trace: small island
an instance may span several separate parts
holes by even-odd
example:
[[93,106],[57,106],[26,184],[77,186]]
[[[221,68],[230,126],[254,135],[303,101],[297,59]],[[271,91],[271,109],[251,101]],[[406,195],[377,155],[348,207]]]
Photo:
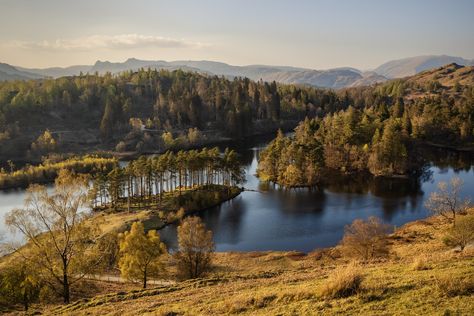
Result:
[[133,220],[139,220],[144,222],[146,226],[155,229],[159,229],[182,218],[187,215],[216,206],[237,196],[243,190],[237,185],[243,181],[244,174],[235,151],[227,149],[221,155],[220,150],[216,147],[211,149],[204,148],[200,150],[180,151],[175,153],[170,151],[162,155],[146,157],[142,156],[136,160],[131,161],[124,167],[117,166],[109,172],[99,174],[93,182],[91,192],[92,208],[95,213],[107,214],[106,221],[112,221],[117,230],[125,230]]

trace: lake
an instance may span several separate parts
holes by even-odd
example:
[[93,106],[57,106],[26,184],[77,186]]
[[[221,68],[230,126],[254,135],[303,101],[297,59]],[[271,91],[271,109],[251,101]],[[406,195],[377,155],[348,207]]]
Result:
[[[427,217],[429,213],[424,206],[424,202],[436,188],[437,181],[449,181],[454,175],[464,179],[463,196],[474,196],[474,171],[472,167],[474,159],[471,153],[461,153],[439,149],[427,148],[424,155],[429,163],[423,176],[416,179],[370,179],[366,177],[344,177],[336,176],[326,180],[327,184],[318,189],[306,189],[288,190],[280,189],[276,186],[262,183],[255,177],[258,155],[272,137],[255,137],[251,141],[227,144],[238,152],[245,167],[246,175],[245,188],[256,191],[245,191],[236,198],[219,206],[200,213],[208,228],[213,231],[217,251],[295,250],[307,252],[317,248],[335,245],[342,239],[345,226],[357,218],[365,219],[371,216],[376,216],[393,225],[400,226],[407,222]],[[23,190],[0,192],[0,231],[4,231],[7,239],[17,239],[7,231],[3,221],[4,214],[13,208],[21,207],[25,194]],[[159,232],[170,248],[176,248],[176,226],[170,225]]]

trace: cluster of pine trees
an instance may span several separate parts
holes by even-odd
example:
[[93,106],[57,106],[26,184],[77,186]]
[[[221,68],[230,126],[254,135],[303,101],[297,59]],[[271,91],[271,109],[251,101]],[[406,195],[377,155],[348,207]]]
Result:
[[253,123],[262,120],[272,122],[283,120],[295,120],[340,108],[340,101],[334,92],[307,87],[290,86],[264,82],[255,82],[245,78],[237,78],[230,80],[223,77],[211,76],[191,72],[142,69],[136,72],[127,71],[117,75],[108,73],[104,75],[90,74],[53,79],[7,82],[0,82],[0,140],[12,139],[29,132],[37,134],[48,129],[55,129],[58,117],[66,122],[68,127],[99,129],[102,140],[106,142],[124,135],[130,130],[129,119],[137,118],[150,123],[148,127],[159,130],[186,129],[192,126],[199,129],[220,128],[226,131],[229,136],[241,137],[252,133]]
[[275,182],[288,187],[313,185],[320,181],[324,170],[332,169],[345,173],[368,172],[377,176],[403,175],[409,172],[411,165],[408,161],[408,145],[409,135],[402,120],[394,118],[382,121],[369,109],[362,111],[349,107],[349,109],[327,116],[323,119],[307,119],[296,128],[293,136],[285,137],[281,132],[260,155],[258,174],[263,180]]
[[396,80],[376,86],[347,89],[338,92],[339,101],[346,109],[327,114],[322,118],[306,119],[296,128],[293,136],[285,137],[280,132],[274,141],[261,153],[258,172],[261,179],[278,183],[289,187],[313,185],[320,181],[325,170],[335,170],[345,173],[365,172],[377,176],[405,175],[419,170],[421,159],[417,153],[415,144],[428,142],[452,146],[471,143],[474,139],[474,87],[457,83],[453,86],[443,86],[437,81],[418,82],[415,77],[411,79]]
[[162,155],[151,157],[142,156],[138,159],[130,162],[126,167],[116,167],[108,173],[99,175],[94,182],[93,193],[96,206],[102,206],[109,205],[115,209],[120,205],[129,209],[133,204],[142,207],[160,203],[166,194],[179,194],[186,189],[205,188],[213,185],[234,186],[242,182],[244,173],[235,151],[226,149],[222,155],[217,147],[210,149],[204,148],[200,150],[181,151],[175,152],[169,151]]

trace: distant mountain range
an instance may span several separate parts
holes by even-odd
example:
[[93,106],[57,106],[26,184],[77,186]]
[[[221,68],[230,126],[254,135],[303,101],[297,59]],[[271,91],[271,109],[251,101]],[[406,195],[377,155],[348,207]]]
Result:
[[11,80],[22,80],[37,79],[45,77],[43,76],[45,75],[19,70],[18,68],[5,63],[0,63],[0,81]]
[[94,65],[79,65],[62,68],[58,67],[39,69],[22,68],[0,63],[0,80],[24,80],[51,77],[55,78],[65,76],[77,75],[81,73],[92,73],[97,72],[101,74],[106,72],[117,73],[128,70],[136,70],[140,68],[148,68],[172,70],[181,69],[187,71],[191,71],[229,77],[247,77],[252,80],[275,81],[290,84],[303,84],[326,88],[338,89],[340,88],[369,85],[395,78],[400,78],[416,74],[426,70],[436,68],[447,64],[454,63],[461,65],[474,65],[474,60],[469,60],[459,57],[442,55],[438,56],[419,56],[390,61],[381,65],[372,71],[364,72],[350,67],[325,70],[318,70],[286,66],[251,65],[245,66],[235,66],[220,62],[208,61],[174,61],[170,62],[159,60],[141,60],[133,58],[128,59],[124,62],[97,61]]

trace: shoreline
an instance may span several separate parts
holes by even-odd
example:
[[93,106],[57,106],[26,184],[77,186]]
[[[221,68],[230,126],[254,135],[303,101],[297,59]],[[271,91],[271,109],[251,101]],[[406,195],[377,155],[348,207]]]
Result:
[[[111,223],[112,227],[101,233],[106,234],[113,232],[122,232],[129,229],[132,223],[136,221],[141,221],[144,225],[146,230],[157,230],[157,232],[170,225],[178,223],[183,217],[189,216],[200,213],[221,205],[232,200],[241,194],[244,190],[243,188],[235,186],[230,188],[230,193],[212,204],[197,208],[191,208],[187,210],[183,208],[184,212],[181,217],[176,217],[169,221],[165,218],[160,218],[158,212],[164,212],[168,215],[172,215],[177,216],[178,209],[168,210],[159,208],[156,205],[153,210],[151,207],[142,207],[135,210],[127,211],[127,210],[107,212],[107,209],[97,210],[92,210],[92,215],[91,220],[93,220],[100,216],[100,220],[109,221],[108,225]],[[211,192],[220,192],[217,190],[204,190]]]

